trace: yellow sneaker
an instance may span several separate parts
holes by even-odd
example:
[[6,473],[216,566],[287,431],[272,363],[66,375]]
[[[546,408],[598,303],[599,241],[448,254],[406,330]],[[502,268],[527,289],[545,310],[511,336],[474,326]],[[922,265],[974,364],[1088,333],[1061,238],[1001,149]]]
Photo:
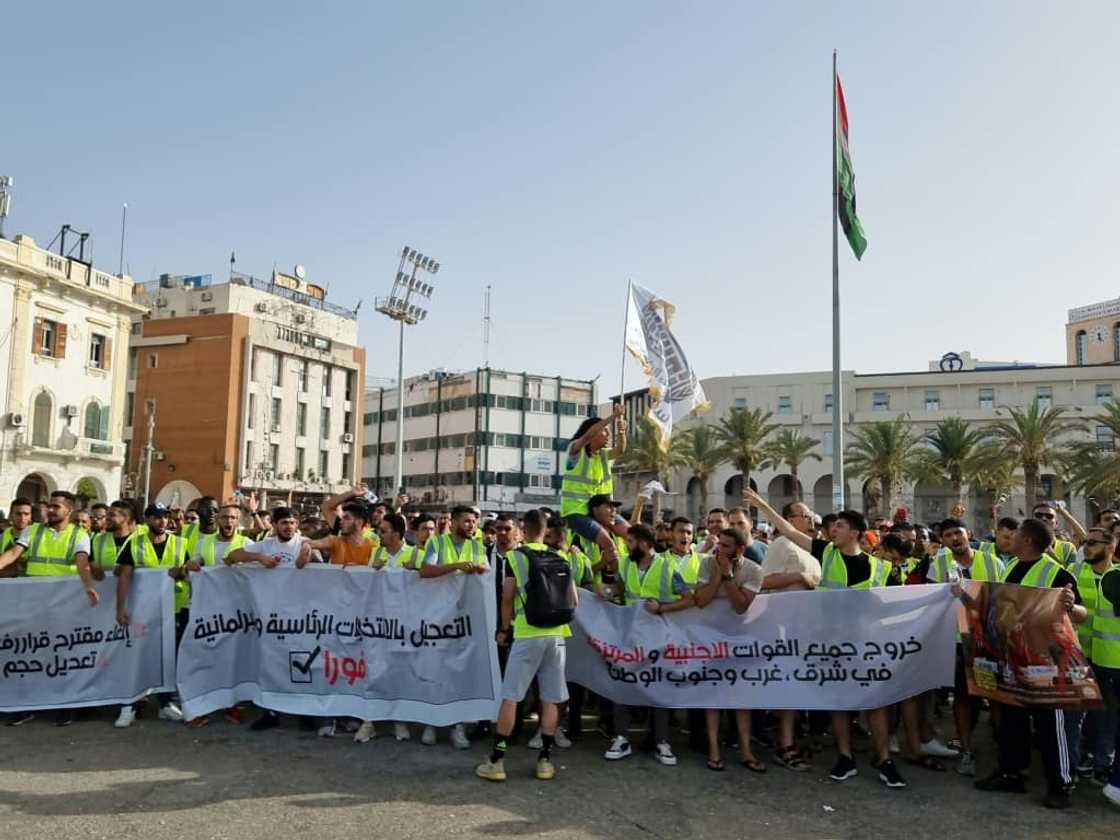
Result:
[[540,780],[550,780],[554,778],[556,774],[556,768],[548,758],[539,758],[536,767],[536,778]]
[[504,768],[504,763],[502,759],[496,762],[486,761],[476,767],[476,773],[479,777],[490,781],[499,782],[505,781],[507,777]]

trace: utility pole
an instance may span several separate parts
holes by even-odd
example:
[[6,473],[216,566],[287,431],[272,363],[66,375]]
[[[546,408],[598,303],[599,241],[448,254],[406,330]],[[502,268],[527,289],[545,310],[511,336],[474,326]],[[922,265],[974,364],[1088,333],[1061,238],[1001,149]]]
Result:
[[150,485],[152,465],[154,450],[155,406],[154,401],[151,401],[147,417],[147,442],[145,448],[144,495],[143,497],[145,506],[150,504]]

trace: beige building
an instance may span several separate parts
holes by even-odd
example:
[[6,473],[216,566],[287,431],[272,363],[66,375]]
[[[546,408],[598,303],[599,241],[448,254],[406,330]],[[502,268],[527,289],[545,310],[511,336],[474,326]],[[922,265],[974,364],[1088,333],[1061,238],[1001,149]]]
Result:
[[12,498],[19,496],[41,499],[54,490],[67,490],[85,496],[87,501],[115,499],[120,493],[125,450],[122,437],[126,407],[127,348],[130,320],[146,311],[135,299],[132,278],[97,271],[89,262],[40,249],[30,236],[21,235],[12,240],[0,239],[0,394],[0,508],[6,509]]
[[1066,328],[1067,363],[1071,365],[1092,365],[1120,362],[1120,298],[1118,298],[1069,310]]
[[[1018,364],[985,364],[962,352],[932,363],[927,371],[869,374],[843,373],[845,428],[901,416],[919,432],[930,430],[939,419],[956,416],[982,425],[999,419],[1001,407],[1027,407],[1035,398],[1044,406],[1062,407],[1087,422],[1089,437],[1111,444],[1109,429],[1092,421],[1102,404],[1120,395],[1120,364],[1091,367]],[[762,408],[773,412],[773,422],[819,440],[815,455],[799,466],[801,495],[818,513],[832,510],[832,372],[831,371],[708,378],[702,382],[713,407],[703,420],[714,424],[732,408]],[[907,505],[917,521],[929,522],[947,516],[954,500],[948,486],[906,485],[891,503]],[[793,499],[794,483],[785,466],[754,472],[750,482],[777,506]],[[709,482],[709,506],[734,505],[741,496],[742,477],[730,464],[723,464]],[[680,470],[670,482],[670,489],[682,495],[669,497],[665,506],[696,516],[699,508],[699,482]],[[848,504],[868,511],[885,507],[872,497],[876,488],[865,488],[862,482],[848,480]],[[1067,491],[1053,472],[1043,474],[1039,498],[1067,499]],[[993,499],[968,497],[968,517],[974,524],[987,522]],[[650,477],[622,475],[616,483],[616,492],[629,506],[641,481]],[[643,391],[627,395],[628,415],[640,415],[648,398]],[[1021,490],[1003,505],[1013,516],[1021,513],[1025,502]],[[1071,498],[1070,507],[1082,517],[1093,515],[1087,499]]]

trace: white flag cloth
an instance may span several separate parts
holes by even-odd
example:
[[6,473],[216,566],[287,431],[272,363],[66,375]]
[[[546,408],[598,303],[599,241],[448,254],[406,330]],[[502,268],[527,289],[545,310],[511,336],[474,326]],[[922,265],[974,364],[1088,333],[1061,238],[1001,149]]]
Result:
[[649,380],[651,399],[650,417],[657,427],[662,448],[668,447],[673,425],[678,420],[688,415],[705,411],[711,406],[679,343],[670,330],[675,311],[674,305],[639,285],[632,283],[629,301],[625,341],[627,349],[638,360]]

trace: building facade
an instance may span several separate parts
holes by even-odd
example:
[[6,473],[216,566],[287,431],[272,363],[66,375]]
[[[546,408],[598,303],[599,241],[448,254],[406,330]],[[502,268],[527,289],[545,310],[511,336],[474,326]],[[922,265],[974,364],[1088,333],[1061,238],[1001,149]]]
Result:
[[[138,496],[149,482],[151,496],[164,503],[183,506],[204,493],[225,500],[255,490],[267,504],[285,502],[311,511],[325,497],[354,484],[360,474],[361,426],[365,353],[358,343],[357,312],[328,303],[323,288],[306,282],[299,267],[293,276],[275,272],[269,281],[234,273],[226,283],[214,284],[209,276],[164,277],[141,288],[151,316],[134,320],[128,365],[129,481]],[[152,431],[151,477],[147,480],[149,427]]]
[[12,240],[0,239],[0,390],[4,397],[0,425],[0,508],[18,495],[38,500],[55,490],[73,491],[88,502],[112,500],[120,494],[125,453],[122,433],[126,408],[125,384],[130,320],[143,314],[144,306],[135,300],[132,278],[99,272],[90,263],[44,250],[25,234]]
[[1067,364],[1080,366],[1120,362],[1120,298],[1070,309],[1066,326]]
[[[876,374],[843,373],[843,407],[846,430],[875,421],[903,418],[917,433],[929,432],[940,419],[959,417],[982,426],[1006,417],[1006,407],[1027,408],[1036,398],[1042,407],[1060,407],[1087,424],[1087,438],[1109,447],[1113,442],[1108,427],[1094,421],[1104,404],[1120,396],[1120,363],[1089,367],[1046,365],[994,365],[978,362],[966,354],[950,354],[925,371]],[[793,499],[796,492],[819,513],[832,510],[833,435],[832,430],[832,372],[822,372],[706,378],[702,383],[713,408],[696,422],[716,423],[733,408],[759,408],[773,412],[772,422],[783,428],[795,429],[819,441],[814,453],[799,466],[797,483],[786,464],[752,472],[749,482],[777,507]],[[850,507],[886,515],[899,503],[906,506],[917,521],[930,522],[948,516],[956,500],[949,485],[936,483],[906,484],[888,504],[877,498],[878,487],[849,477],[846,495]],[[708,506],[739,504],[744,479],[730,463],[724,463],[708,481]],[[663,506],[696,517],[700,508],[699,481],[682,468],[671,475],[671,495]],[[1055,471],[1043,471],[1038,498],[1065,499],[1080,517],[1094,518],[1092,501],[1070,496]],[[966,499],[970,523],[987,526],[995,499],[970,493]],[[616,480],[616,494],[630,506],[640,485],[651,476],[622,474]],[[627,414],[640,415],[649,401],[644,391],[627,394]],[[1010,515],[1023,514],[1025,502],[1021,488],[1002,504]]]
[[[589,416],[595,403],[594,382],[528,373],[481,368],[461,373],[438,371],[405,380],[404,488],[420,507],[431,510],[446,509],[456,503],[472,503],[487,511],[520,511],[536,506],[559,507],[559,490],[567,444],[580,423]],[[380,388],[366,392],[365,445],[362,452],[364,482],[383,496],[393,493],[398,396],[396,388]]]

